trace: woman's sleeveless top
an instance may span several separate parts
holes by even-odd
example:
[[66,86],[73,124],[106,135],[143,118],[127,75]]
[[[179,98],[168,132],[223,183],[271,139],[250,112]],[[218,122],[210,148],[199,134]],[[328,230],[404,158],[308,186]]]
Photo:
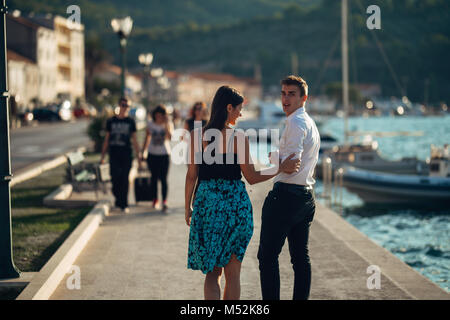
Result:
[[[233,160],[230,164],[231,157],[227,162],[227,153],[221,153],[222,160],[222,164],[214,162],[211,164],[206,163],[203,154],[203,143],[202,145],[202,161],[199,167],[199,180],[223,179],[226,180],[241,180],[242,176],[237,154],[233,153]],[[233,141],[234,137],[234,131],[230,138],[229,145]],[[213,158],[215,157],[215,149],[210,153]],[[234,150],[230,147],[229,146],[228,150]]]
[[[195,120],[192,118],[186,120],[188,126],[188,130],[190,133],[193,129],[194,131],[195,125]],[[201,120],[202,125],[200,126],[204,127],[206,125],[207,121],[205,120]],[[200,122],[199,120],[198,122]]]

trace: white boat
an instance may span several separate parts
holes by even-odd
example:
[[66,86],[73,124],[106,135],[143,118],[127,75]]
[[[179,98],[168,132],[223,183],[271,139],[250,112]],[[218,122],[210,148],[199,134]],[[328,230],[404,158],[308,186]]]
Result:
[[[322,153],[332,149],[337,146],[338,146],[338,141],[336,138],[329,134],[325,133],[320,133],[320,139],[321,139],[320,146],[319,154],[323,154]],[[319,131],[320,132],[320,128]]]
[[[280,101],[269,102],[265,101],[263,102],[258,102],[256,106],[252,108],[251,112],[252,116],[251,117],[247,117],[243,120],[238,121],[237,128],[244,130],[250,138],[256,139],[256,141],[264,141],[271,142],[271,134],[270,130],[273,129],[279,130],[279,134],[278,138],[280,138],[285,124],[286,116],[282,108]],[[338,144],[337,139],[331,135],[322,133],[320,133],[321,141],[320,153],[331,149]],[[246,114],[251,114],[248,110]],[[254,129],[254,131],[248,129]]]
[[343,171],[343,186],[350,191],[355,193],[366,203],[381,203],[386,204],[390,203],[403,204],[407,203],[412,204],[424,204],[432,206],[435,205],[450,204],[450,163],[448,153],[448,146],[446,145],[442,150],[432,147],[432,155],[430,161],[430,171],[428,176],[412,175],[404,175],[381,172],[370,171],[353,167],[345,167]]
[[254,114],[254,118],[243,120],[239,120],[236,127],[244,130],[253,129],[257,130],[262,129],[279,129],[284,123],[285,118],[285,114],[279,101],[259,101],[251,110]]
[[237,128],[246,131],[247,136],[251,139],[255,139],[256,142],[262,141],[269,142],[271,141],[271,130],[273,129],[278,130],[278,138],[281,137],[282,129],[285,123],[285,114],[279,101],[260,101],[255,105],[251,109],[253,117],[238,121],[237,124]]
[[415,157],[405,157],[399,160],[389,160],[384,158],[380,153],[378,147],[378,143],[375,141],[367,141],[360,144],[353,144],[336,146],[330,150],[325,152],[323,156],[328,156],[332,160],[333,170],[345,166],[352,166],[360,169],[400,174],[426,174],[428,166],[425,161],[422,161]]
[[357,144],[339,145],[323,152],[320,157],[316,170],[316,174],[317,178],[321,179],[323,174],[323,159],[327,157],[331,158],[332,170],[333,172],[339,168],[349,166],[365,170],[383,172],[397,174],[411,174],[426,175],[429,171],[429,166],[426,162],[414,157],[405,157],[399,160],[393,160],[385,159],[380,153],[377,142],[370,139]]

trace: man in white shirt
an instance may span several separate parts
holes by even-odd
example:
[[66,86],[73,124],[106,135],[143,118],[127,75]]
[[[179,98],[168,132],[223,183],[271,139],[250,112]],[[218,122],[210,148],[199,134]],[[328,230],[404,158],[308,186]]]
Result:
[[310,118],[305,109],[305,105],[308,95],[308,86],[302,78],[294,76],[290,76],[280,82],[282,86],[281,95],[283,109],[287,116],[286,126],[280,141],[280,162],[294,152],[301,161],[299,171],[291,174],[281,173],[275,179],[274,187],[269,193],[265,200],[262,211],[262,220],[260,240],[258,255],[262,295],[263,300],[280,300],[280,282],[278,258],[287,237],[295,276],[293,300],[306,300],[309,296],[311,281],[311,268],[308,251],[308,245],[309,229],[315,213],[315,201],[312,187],[315,182],[313,175],[318,158],[320,143],[320,136],[314,121]]

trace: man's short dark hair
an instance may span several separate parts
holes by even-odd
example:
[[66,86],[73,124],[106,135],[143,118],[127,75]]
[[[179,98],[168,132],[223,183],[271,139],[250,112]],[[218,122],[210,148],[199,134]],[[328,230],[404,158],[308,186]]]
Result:
[[128,106],[130,101],[127,97],[120,97],[119,100],[119,106],[123,105],[122,104],[122,102],[126,102]]
[[305,80],[298,76],[290,75],[281,81],[281,85],[295,85],[299,87],[301,96],[302,97],[306,95],[308,95],[308,86]]

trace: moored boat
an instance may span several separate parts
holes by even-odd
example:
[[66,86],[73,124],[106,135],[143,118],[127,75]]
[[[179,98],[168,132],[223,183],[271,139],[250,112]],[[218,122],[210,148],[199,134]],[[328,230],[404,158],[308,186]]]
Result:
[[371,171],[353,167],[345,167],[343,173],[343,186],[350,191],[356,193],[365,203],[402,203],[435,205],[450,204],[450,169],[448,153],[448,147],[443,147],[442,152],[432,146],[432,156],[430,160],[430,171],[428,176],[414,175],[404,175],[382,172]]
[[399,160],[392,160],[386,159],[380,154],[377,141],[367,141],[362,143],[336,146],[331,149],[324,152],[321,156],[316,171],[316,177],[320,179],[322,178],[323,171],[322,163],[324,158],[329,157],[331,160],[333,172],[341,167],[350,166],[364,170],[384,172],[398,174],[412,174],[427,175],[429,166],[426,162],[414,157],[405,157]]

